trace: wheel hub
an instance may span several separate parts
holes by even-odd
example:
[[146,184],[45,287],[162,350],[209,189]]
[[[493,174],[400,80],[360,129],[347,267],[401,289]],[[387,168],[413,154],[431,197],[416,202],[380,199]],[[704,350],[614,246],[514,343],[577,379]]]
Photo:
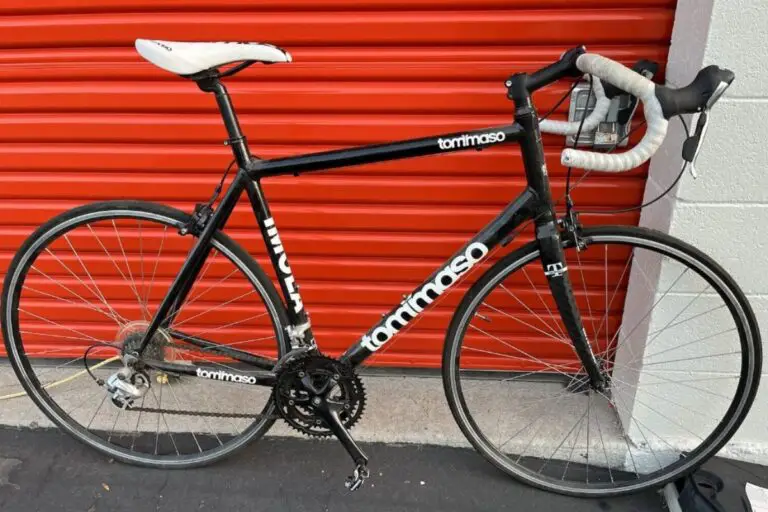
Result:
[[290,362],[279,372],[273,396],[279,414],[291,427],[307,435],[319,437],[326,437],[334,435],[327,424],[316,412],[319,407],[329,406],[337,408],[344,427],[348,429],[355,425],[362,415],[366,400],[364,387],[359,377],[352,368],[335,359],[317,354],[308,354],[300,357]]
[[[138,353],[148,327],[149,323],[145,321],[134,321],[126,324],[119,329],[116,335],[116,342],[121,345],[123,354],[131,354]],[[143,358],[155,360],[165,360],[165,348],[171,344],[171,338],[164,329],[158,328],[153,336],[149,341],[142,354]]]

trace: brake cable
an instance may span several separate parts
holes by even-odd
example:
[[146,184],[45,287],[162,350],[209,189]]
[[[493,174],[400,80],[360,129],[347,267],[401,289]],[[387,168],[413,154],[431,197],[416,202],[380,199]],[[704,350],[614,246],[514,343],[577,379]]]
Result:
[[[587,115],[589,104],[592,97],[594,84],[592,75],[589,75],[589,88],[588,93],[580,123],[578,129],[574,138],[573,147],[575,150],[577,148],[581,134]],[[566,218],[571,219],[572,215],[573,204],[570,193],[571,188],[570,186],[572,170],[571,165],[567,169],[565,189],[566,211]]]
[[222,191],[225,180],[237,159],[232,159],[222,176],[212,195],[206,203],[197,203],[189,220],[179,227],[179,233],[183,236],[190,232],[195,233],[200,233],[213,215],[213,205]]
[[[651,205],[659,201],[665,196],[678,184],[689,164],[688,160],[684,160],[679,173],[670,185],[666,189],[653,199],[641,204],[637,206],[621,209],[605,211],[603,210],[581,210],[581,212],[586,213],[600,215],[610,215],[620,213],[625,213],[642,209]],[[621,142],[635,131],[645,125],[645,120],[644,122],[632,130],[610,149],[608,153],[614,150]],[[677,115],[684,128],[686,135],[689,135],[689,127],[682,115]],[[573,188],[582,182],[593,170],[587,170],[583,176],[576,183]]]
[[211,208],[223,189],[223,187],[225,180],[236,161],[237,160],[233,158],[228,165],[219,183],[216,187],[210,199],[206,204],[208,208]]

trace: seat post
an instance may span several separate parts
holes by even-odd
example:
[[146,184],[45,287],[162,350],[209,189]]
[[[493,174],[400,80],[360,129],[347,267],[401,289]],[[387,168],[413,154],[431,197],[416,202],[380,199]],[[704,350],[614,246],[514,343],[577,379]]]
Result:
[[214,93],[217,103],[229,137],[225,144],[231,146],[233,153],[240,168],[247,168],[251,159],[246,139],[241,130],[238,119],[229,95],[227,89],[217,76],[212,76],[197,80],[197,85],[202,91]]

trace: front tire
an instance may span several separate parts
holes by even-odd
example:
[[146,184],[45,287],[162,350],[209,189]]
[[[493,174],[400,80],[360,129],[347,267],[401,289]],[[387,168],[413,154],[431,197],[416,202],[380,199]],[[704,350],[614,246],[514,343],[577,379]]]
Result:
[[470,288],[456,311],[448,330],[443,356],[443,378],[446,395],[456,422],[475,449],[503,472],[530,485],[561,494],[582,497],[602,497],[629,494],[661,486],[691,472],[723,448],[747,415],[757,390],[762,362],[760,336],[753,313],[741,289],[721,267],[694,247],[662,233],[635,227],[584,228],[582,235],[589,247],[578,252],[565,241],[566,263],[590,342],[612,382],[605,392],[590,389],[585,374],[567,337],[544,278],[537,245],[532,242],[501,259]]

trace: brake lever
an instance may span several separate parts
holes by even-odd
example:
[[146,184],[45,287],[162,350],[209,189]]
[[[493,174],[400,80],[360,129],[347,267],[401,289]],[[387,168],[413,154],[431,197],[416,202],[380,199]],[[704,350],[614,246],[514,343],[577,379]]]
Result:
[[690,164],[689,169],[691,176],[695,179],[699,178],[695,167],[697,159],[699,155],[709,122],[708,112],[704,109],[699,116],[694,134],[689,136],[683,143],[682,154],[683,159]]

